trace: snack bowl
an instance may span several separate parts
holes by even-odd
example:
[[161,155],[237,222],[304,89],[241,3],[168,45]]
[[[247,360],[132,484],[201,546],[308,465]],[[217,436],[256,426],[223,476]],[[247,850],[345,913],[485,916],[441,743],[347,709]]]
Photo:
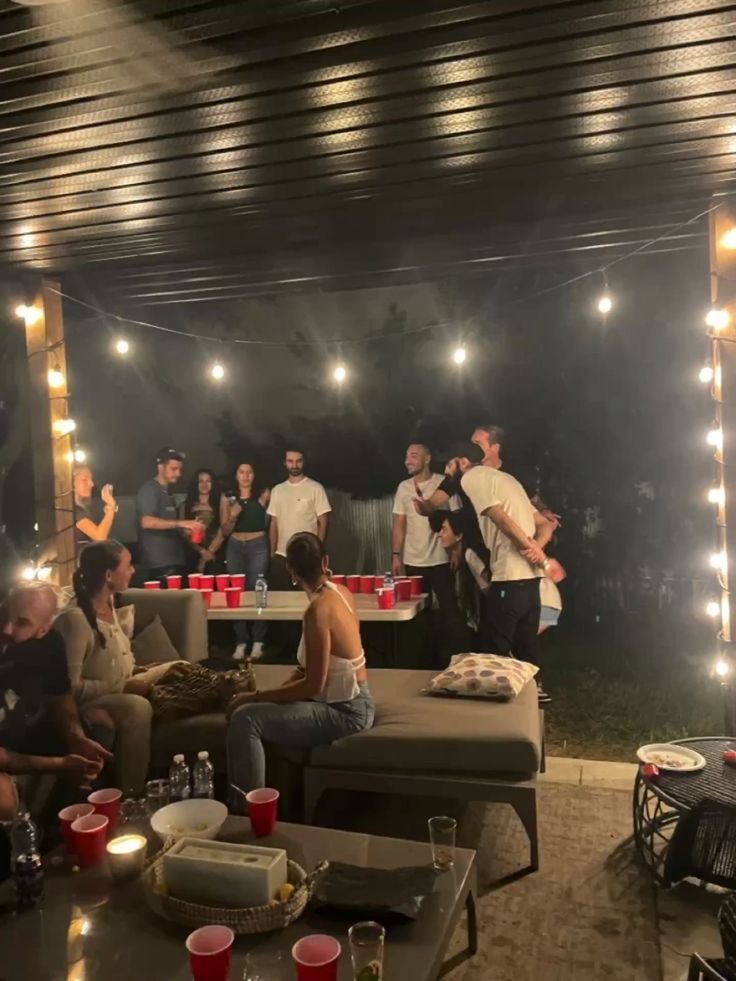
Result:
[[151,817],[151,827],[163,842],[170,838],[178,839],[184,837],[208,840],[214,840],[219,832],[228,814],[227,806],[215,800],[203,798],[179,801],[169,804],[158,810]]

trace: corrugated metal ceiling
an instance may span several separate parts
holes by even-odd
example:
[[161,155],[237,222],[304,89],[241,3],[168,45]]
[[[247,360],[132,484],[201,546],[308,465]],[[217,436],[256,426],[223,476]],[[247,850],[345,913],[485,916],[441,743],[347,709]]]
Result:
[[[441,0],[251,0],[247,1],[141,0],[125,6],[179,40],[188,76],[169,92],[147,82],[131,88],[146,66],[132,63],[107,14],[67,17],[79,0],[56,5],[42,22],[9,0],[0,2],[0,264],[97,282],[126,301],[148,304],[235,297],[311,287],[342,288],[559,260],[560,254],[604,262],[705,207],[710,194],[733,187],[736,140],[735,4],[690,0],[569,0],[565,2]],[[691,227],[661,248],[702,247],[702,228]]]

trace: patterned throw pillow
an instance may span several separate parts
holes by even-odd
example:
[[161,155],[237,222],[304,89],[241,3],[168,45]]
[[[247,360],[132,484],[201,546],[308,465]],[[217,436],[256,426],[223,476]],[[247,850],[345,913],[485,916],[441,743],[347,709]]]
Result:
[[448,694],[464,696],[485,697],[501,700],[507,700],[517,695],[521,690],[538,672],[538,667],[530,663],[498,655],[468,653],[454,656],[446,670],[431,680],[429,690],[431,694]]

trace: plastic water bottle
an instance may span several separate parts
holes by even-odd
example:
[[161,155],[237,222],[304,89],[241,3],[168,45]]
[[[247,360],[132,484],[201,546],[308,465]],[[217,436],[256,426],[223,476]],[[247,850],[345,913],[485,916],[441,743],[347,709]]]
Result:
[[214,769],[212,764],[209,759],[209,753],[206,751],[200,751],[193,769],[193,797],[214,799]]
[[395,585],[394,580],[391,572],[385,572],[383,580],[383,588],[388,589],[395,590]]
[[16,891],[17,909],[20,911],[32,908],[44,899],[44,875],[39,848],[38,831],[29,814],[25,812],[18,815],[10,830],[12,872]]
[[267,608],[268,596],[268,584],[263,574],[259,574],[254,587],[255,593],[255,604],[258,611],[264,610]]
[[191,796],[190,773],[189,767],[183,754],[175,754],[169,772],[170,798],[172,802],[176,801],[189,799]]

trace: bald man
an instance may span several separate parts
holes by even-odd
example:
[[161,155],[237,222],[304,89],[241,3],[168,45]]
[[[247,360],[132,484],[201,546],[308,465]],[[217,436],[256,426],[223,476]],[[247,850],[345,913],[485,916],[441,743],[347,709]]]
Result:
[[112,755],[84,733],[71,692],[63,641],[52,625],[57,603],[54,592],[45,584],[32,584],[14,590],[0,608],[0,820],[11,820],[17,809],[16,794],[12,776],[28,774],[51,774],[78,785],[86,785],[97,777],[105,760]]

